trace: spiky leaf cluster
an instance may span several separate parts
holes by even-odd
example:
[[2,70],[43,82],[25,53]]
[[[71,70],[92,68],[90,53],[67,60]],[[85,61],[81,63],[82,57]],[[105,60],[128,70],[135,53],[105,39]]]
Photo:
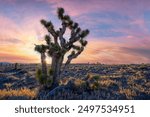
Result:
[[46,28],[50,28],[50,29],[54,28],[54,27],[51,21],[49,21],[49,22],[43,19],[41,20],[41,24],[43,24]]
[[48,35],[46,35],[45,38],[46,44],[49,45],[51,44],[51,37]]
[[42,44],[43,45],[35,45],[35,51],[36,51],[40,53],[45,53],[46,52],[47,46],[46,46]]
[[53,56],[53,54],[60,54],[61,53],[61,49],[59,45],[52,43],[51,42],[51,46],[48,50],[48,54],[49,56]]
[[[58,8],[57,14],[58,12],[58,18],[62,21],[62,25],[63,25],[70,29],[71,31],[71,33],[69,41],[66,45],[66,49],[67,47],[69,51],[72,47],[73,51],[74,54],[71,53],[71,55],[78,54],[82,52],[84,48],[87,44],[87,41],[82,39],[84,38],[89,34],[89,30],[88,29],[84,30],[80,30],[82,29],[80,28],[78,23],[74,22],[73,21],[70,17],[70,16],[64,14],[64,12],[65,12],[63,8]],[[81,45],[79,46],[78,46],[72,43],[78,42],[76,41],[79,41]]]

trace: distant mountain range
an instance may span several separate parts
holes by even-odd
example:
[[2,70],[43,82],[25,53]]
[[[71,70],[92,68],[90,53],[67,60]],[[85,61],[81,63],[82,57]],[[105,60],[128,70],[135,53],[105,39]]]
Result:
[[0,65],[8,65],[13,63],[5,62],[0,62]]

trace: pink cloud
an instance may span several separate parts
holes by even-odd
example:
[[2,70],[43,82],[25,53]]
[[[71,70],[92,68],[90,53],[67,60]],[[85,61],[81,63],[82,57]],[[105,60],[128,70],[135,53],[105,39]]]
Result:
[[[117,42],[105,41],[95,40],[93,41],[89,41],[89,43],[84,52],[75,60],[72,62],[82,62],[86,63],[88,62],[95,63],[97,62],[111,64],[117,64],[140,63],[146,63],[150,62],[150,56],[148,56],[149,53],[145,53],[146,55],[144,55],[142,49],[143,51],[143,48],[136,46],[132,46],[124,44],[116,43]],[[149,49],[147,44],[147,48],[144,49],[145,50],[150,50],[150,47]]]
[[[87,62],[96,63],[94,62],[106,63],[111,64],[116,63],[139,63],[150,62],[150,58],[149,57],[142,54],[142,52],[141,48],[148,50],[150,49],[149,46],[150,42],[149,39],[150,35],[148,38],[147,36],[143,37],[143,40],[134,36],[130,36],[126,37],[122,37],[109,39],[109,41],[101,41],[106,39],[100,38],[102,39],[90,39],[89,43],[84,52],[76,59],[72,62]],[[3,24],[1,29],[3,32],[5,28],[6,29],[4,33],[5,35],[9,34],[8,39],[7,41],[11,41],[10,39],[17,37],[24,43],[15,44],[15,46],[12,44],[6,43],[6,45],[1,45],[0,50],[0,61],[2,61],[6,60],[10,62],[36,62],[40,62],[40,58],[38,54],[33,50],[34,46],[34,43],[40,43],[40,41],[36,39],[37,32],[37,28],[41,34],[41,31],[43,36],[45,34],[41,25],[37,19],[41,19],[43,17],[41,16],[39,17],[31,18],[25,19],[21,25],[21,31],[20,29],[17,24],[16,24],[11,20],[6,17],[1,17],[0,20]],[[119,43],[120,40],[124,41],[124,43]],[[8,48],[9,46],[14,48]],[[14,41],[16,40],[11,40]],[[148,53],[143,53],[146,54]]]
[[19,26],[14,23],[16,22],[14,22],[10,19],[4,16],[0,15],[1,28],[0,29],[0,41],[1,41],[0,45],[2,45],[15,44],[22,43],[22,39],[21,41],[20,39],[21,32]]
[[[149,54],[150,46],[149,48],[150,43],[149,39],[150,35],[146,27],[145,21],[142,18],[142,13],[143,9],[149,9],[150,1],[144,1],[135,0],[123,1],[117,0],[113,1],[99,0],[71,1],[67,0],[45,0],[53,7],[56,15],[56,7],[64,7],[67,13],[74,16],[80,20],[86,21],[86,23],[90,24],[89,28],[99,23],[115,24],[120,23],[120,25],[126,23],[132,28],[126,28],[122,27],[118,29],[112,29],[113,32],[118,31],[127,35],[120,37],[101,38],[97,39],[90,39],[89,43],[84,52],[75,60],[72,62],[93,62],[110,63],[108,64],[117,63],[133,63],[150,62]],[[0,29],[0,42],[1,40],[0,47],[0,61],[6,60],[11,62],[12,61],[21,61],[19,62],[32,61],[30,62],[40,61],[40,58],[38,54],[34,52],[33,47],[34,49],[34,43],[38,43],[42,42],[42,38],[46,33],[39,21],[41,19],[47,17],[42,15],[23,17],[21,22],[18,24],[12,20],[5,16],[0,15],[1,28]],[[129,16],[132,20],[125,22],[121,20],[114,21],[110,19],[97,19],[86,17],[86,13],[100,12],[110,11],[118,13]],[[13,0],[7,0],[7,2],[13,2]],[[103,40],[110,40],[108,41],[101,41]],[[42,0],[35,0],[38,1],[44,1]],[[137,26],[139,30],[136,30]],[[41,41],[37,40],[41,38]]]
[[[123,1],[117,0],[86,0],[82,1],[78,0],[73,1],[69,0],[45,0],[48,2],[56,9],[58,7],[64,7],[69,14],[73,16],[78,16],[82,14],[94,12],[105,11],[109,11],[113,12],[114,11],[120,13],[124,13],[125,15],[129,15],[134,17],[137,16],[142,15],[138,13],[144,9],[149,9],[150,1],[146,0],[145,1],[133,0],[132,1],[130,0]],[[134,14],[134,16],[132,15]]]

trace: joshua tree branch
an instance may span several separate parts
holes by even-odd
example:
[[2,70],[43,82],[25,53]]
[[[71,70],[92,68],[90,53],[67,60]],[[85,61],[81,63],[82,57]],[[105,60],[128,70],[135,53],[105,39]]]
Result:
[[59,34],[59,38],[61,46],[63,49],[65,47],[66,41],[63,37],[64,34],[66,30],[66,26],[63,22],[62,24],[62,28],[60,28]]
[[56,31],[55,30],[53,25],[51,21],[47,22],[47,21],[42,19],[41,22],[41,24],[45,25],[44,26],[53,37],[54,39],[55,44],[58,44],[57,39],[58,36]]
[[71,51],[73,52],[69,55],[64,67],[63,71],[61,72],[65,71],[69,64],[71,63],[72,59],[75,59],[76,58],[83,52],[84,48],[82,47],[81,46],[80,50],[75,53],[75,51]]
[[47,28],[49,33],[54,37],[54,40],[55,44],[58,44],[57,36],[58,38],[56,31],[52,28]]

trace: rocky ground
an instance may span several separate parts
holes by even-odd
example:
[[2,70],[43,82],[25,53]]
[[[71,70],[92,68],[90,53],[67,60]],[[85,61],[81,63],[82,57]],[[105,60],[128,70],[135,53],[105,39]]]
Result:
[[70,100],[78,99],[76,100],[85,99],[103,99],[101,100],[109,99],[107,100],[113,99],[117,100],[122,99],[132,99],[130,100],[142,99],[147,100],[145,99],[150,99],[150,64],[143,64],[135,65],[137,64],[125,65],[116,65],[90,64],[71,64],[68,69],[62,73],[60,82],[60,86],[57,87],[51,91],[47,90],[40,90],[40,93],[38,90],[39,85],[38,84],[35,77],[36,65],[23,65],[19,68],[15,69],[11,66],[1,66],[0,69],[0,99],[63,99],[72,99]]

